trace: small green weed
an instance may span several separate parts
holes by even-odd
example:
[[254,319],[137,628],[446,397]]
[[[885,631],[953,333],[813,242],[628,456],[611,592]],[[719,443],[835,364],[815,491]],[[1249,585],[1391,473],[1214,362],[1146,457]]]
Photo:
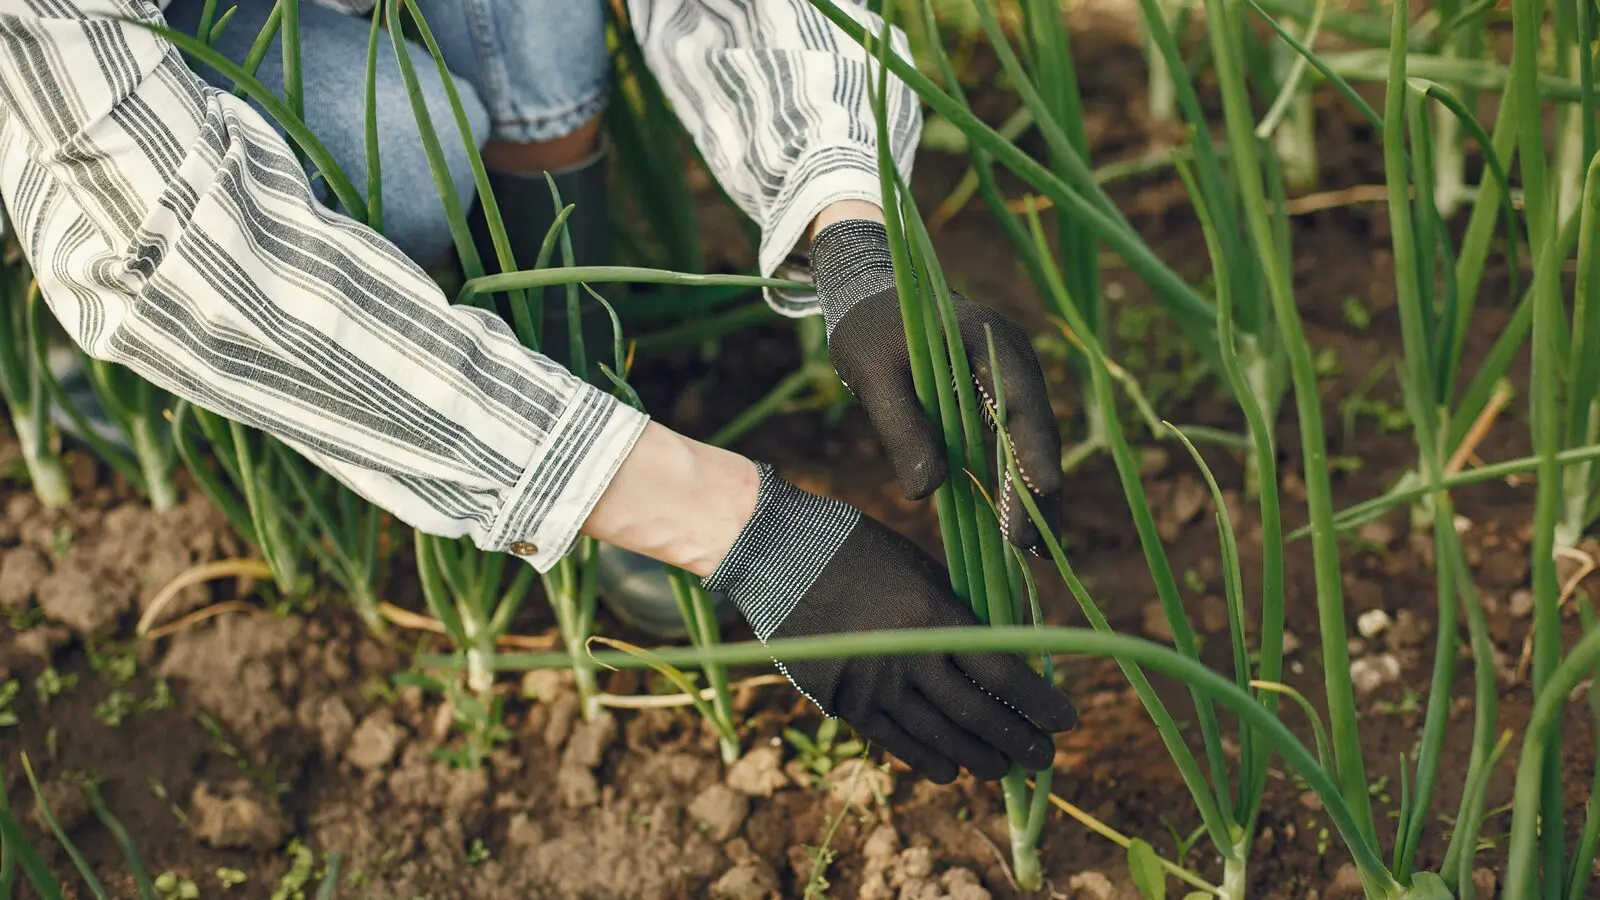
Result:
[[134,715],[167,709],[173,705],[173,699],[168,682],[164,679],[158,679],[155,683],[150,697],[141,700],[132,692],[116,687],[94,707],[94,713],[97,719],[109,727],[118,727]]
[[34,687],[41,706],[48,706],[51,700],[76,686],[78,679],[77,673],[69,673],[63,674],[53,666],[46,669],[35,678]]
[[199,888],[196,882],[173,872],[168,871],[157,876],[154,882],[154,886],[159,896],[168,900],[197,900],[200,896]]
[[1370,327],[1372,320],[1372,313],[1360,300],[1354,297],[1346,297],[1342,305],[1343,317],[1346,324],[1359,331],[1365,331]]
[[846,759],[860,755],[863,751],[863,745],[860,740],[852,738],[839,741],[839,720],[830,718],[820,724],[813,738],[793,728],[785,728],[783,734],[785,739],[797,752],[797,761],[801,767],[812,773],[814,782],[832,771],[838,764]]
[[14,727],[20,724],[20,719],[11,706],[21,688],[20,682],[16,679],[10,679],[0,684],[0,728],[9,727]]

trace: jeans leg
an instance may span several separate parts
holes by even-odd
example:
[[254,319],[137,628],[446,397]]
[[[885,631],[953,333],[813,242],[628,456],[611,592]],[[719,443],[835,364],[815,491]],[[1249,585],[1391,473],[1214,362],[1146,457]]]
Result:
[[604,0],[412,0],[429,24],[452,71],[473,84],[489,113],[493,138],[516,143],[547,141],[568,135],[603,111],[610,90],[610,61],[606,45]]
[[[390,38],[386,32],[379,37],[375,93],[383,212],[382,231],[404,253],[423,266],[445,259],[453,242]],[[312,2],[299,4],[306,123],[361,194],[366,195],[368,174],[365,135],[365,82],[370,19],[342,14]],[[450,177],[462,204],[470,207],[475,194],[473,176],[438,69],[425,48],[406,42],[427,108],[442,147]],[[266,0],[241,0],[230,22],[213,46],[226,57],[241,63],[269,17],[272,4]],[[474,143],[480,147],[489,134],[489,115],[470,81],[455,75],[454,83],[470,123]],[[203,0],[172,0],[164,13],[169,26],[191,33],[197,31]],[[281,95],[284,79],[280,40],[273,41],[255,76],[268,89]],[[197,71],[206,81],[222,90],[232,90],[232,82],[214,69],[201,65]],[[265,116],[282,134],[283,129]]]

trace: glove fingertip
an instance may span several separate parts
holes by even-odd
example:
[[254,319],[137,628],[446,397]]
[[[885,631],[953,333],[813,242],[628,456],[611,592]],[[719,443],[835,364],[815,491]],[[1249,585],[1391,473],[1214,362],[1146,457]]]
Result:
[[897,466],[898,481],[907,500],[914,502],[920,501],[933,494],[946,478],[947,466],[942,456],[935,454],[920,458],[916,461]]

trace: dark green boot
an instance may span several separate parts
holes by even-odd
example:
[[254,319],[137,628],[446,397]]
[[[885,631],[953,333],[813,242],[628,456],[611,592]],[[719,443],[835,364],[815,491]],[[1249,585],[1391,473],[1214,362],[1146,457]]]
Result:
[[[564,224],[573,244],[573,263],[577,266],[604,265],[609,259],[608,184],[609,155],[604,146],[580,163],[548,172],[561,196],[561,204],[575,206]],[[534,269],[546,237],[559,213],[544,173],[504,173],[490,169],[488,176],[518,269]],[[543,314],[540,323],[540,351],[570,367],[573,361],[565,287],[554,287],[544,290]],[[579,290],[579,310],[588,375],[599,375],[595,362],[611,362],[612,328],[608,314],[584,292]],[[481,204],[475,204],[468,222],[486,272],[492,275],[501,271]],[[509,323],[515,321],[508,296],[500,294],[495,298],[499,313]],[[548,264],[556,268],[566,265],[559,239]]]
[[[619,620],[660,640],[682,639],[687,633],[665,566],[657,561],[603,543],[599,547],[599,598]],[[565,205],[575,205],[565,224],[572,238],[575,266],[592,266],[609,264],[608,155],[603,147],[585,161],[550,173]],[[490,170],[489,179],[518,269],[532,269],[558,212],[544,175],[506,174]],[[609,315],[586,292],[579,291],[580,319],[589,381],[606,384],[597,362],[613,363],[613,330]],[[545,289],[540,351],[570,367],[572,360],[566,288],[556,287]],[[470,220],[474,240],[487,273],[501,272],[480,204],[475,205]],[[718,619],[730,621],[734,607],[720,594],[714,595]],[[507,323],[515,321],[507,296],[495,298]],[[565,265],[558,244],[550,265]]]

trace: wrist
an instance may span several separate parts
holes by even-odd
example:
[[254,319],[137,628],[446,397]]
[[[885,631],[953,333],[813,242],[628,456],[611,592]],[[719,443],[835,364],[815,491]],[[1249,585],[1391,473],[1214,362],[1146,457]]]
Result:
[[818,232],[812,243],[812,267],[819,305],[830,337],[841,319],[858,301],[893,289],[895,285],[893,261],[886,230],[882,222],[869,219],[848,219],[832,223]]
[[755,463],[741,456],[685,437],[651,421],[601,497],[582,529],[585,535],[705,577],[712,572],[730,549],[755,509],[760,478]]
[[861,200],[841,200],[829,204],[814,218],[808,231],[808,239],[814,240],[818,234],[831,225],[839,222],[851,220],[866,220],[882,224],[884,220],[884,212],[877,203]]

